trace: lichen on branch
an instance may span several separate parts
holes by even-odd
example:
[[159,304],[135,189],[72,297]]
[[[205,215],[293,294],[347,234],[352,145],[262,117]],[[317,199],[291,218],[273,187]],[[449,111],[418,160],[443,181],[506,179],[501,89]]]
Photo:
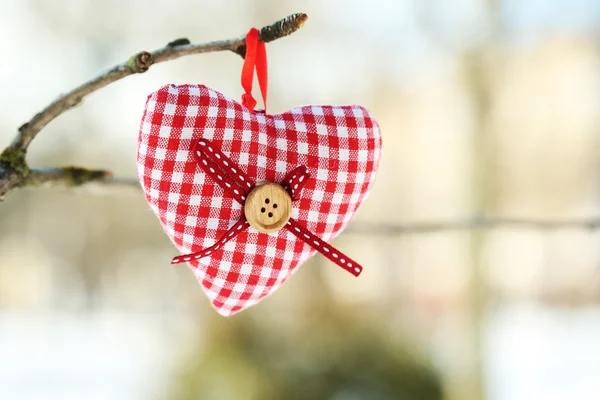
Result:
[[21,149],[11,147],[7,147],[0,155],[0,165],[5,168],[11,170],[15,172],[23,177],[27,177],[29,173],[29,169],[28,165],[26,161],[26,151]]

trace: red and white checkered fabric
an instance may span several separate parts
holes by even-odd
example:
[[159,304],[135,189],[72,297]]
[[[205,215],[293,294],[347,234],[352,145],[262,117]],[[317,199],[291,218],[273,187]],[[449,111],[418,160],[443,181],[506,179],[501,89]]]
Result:
[[[380,158],[381,140],[379,127],[369,112],[361,106],[302,106],[274,116],[252,111],[224,95],[202,85],[168,85],[151,94],[148,98],[140,129],[137,160],[139,176],[149,204],[159,218],[163,228],[182,254],[191,253],[212,245],[242,217],[243,206],[225,195],[223,189],[201,170],[193,153],[196,142],[202,138],[208,139],[257,182],[264,181],[281,182],[289,171],[301,165],[306,166],[311,177],[306,183],[300,199],[294,203],[292,216],[310,231],[328,242],[340,233],[350,222],[373,185]],[[273,234],[260,233],[250,227],[209,257],[188,262],[216,310],[222,315],[229,316],[255,304],[283,284],[299,265],[315,253],[314,249],[285,229]]]

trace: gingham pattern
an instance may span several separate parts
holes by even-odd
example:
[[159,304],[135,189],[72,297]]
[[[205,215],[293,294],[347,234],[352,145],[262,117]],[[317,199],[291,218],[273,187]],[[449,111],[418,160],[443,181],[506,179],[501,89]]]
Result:
[[[168,85],[151,94],[148,98],[140,129],[138,148],[138,172],[148,202],[168,235],[182,254],[192,253],[212,245],[240,220],[243,210],[242,205],[224,193],[223,189],[201,170],[192,152],[196,141],[202,138],[208,139],[257,182],[263,181],[282,182],[288,173],[297,166],[306,165],[311,177],[306,183],[299,200],[295,202],[292,217],[314,234],[329,242],[348,225],[373,185],[380,158],[381,142],[379,127],[369,112],[361,106],[301,106],[276,116],[249,110],[230,98],[202,85]],[[216,310],[224,316],[232,315],[256,303],[282,285],[299,265],[314,254],[315,250],[285,229],[273,234],[260,233],[250,227],[225,244],[222,249],[208,257],[190,262],[190,266]]]

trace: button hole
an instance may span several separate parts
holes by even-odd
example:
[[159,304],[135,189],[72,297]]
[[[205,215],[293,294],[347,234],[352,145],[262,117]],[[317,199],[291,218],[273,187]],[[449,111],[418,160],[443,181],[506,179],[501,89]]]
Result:
[[275,209],[279,206],[275,203],[273,205],[274,210]]
[[262,208],[261,209],[261,213],[265,213],[266,209],[264,207]]
[[273,217],[273,213],[269,212],[268,215],[269,218],[272,218]]
[[269,204],[270,203],[270,199],[268,198],[266,198],[265,201],[266,204]]

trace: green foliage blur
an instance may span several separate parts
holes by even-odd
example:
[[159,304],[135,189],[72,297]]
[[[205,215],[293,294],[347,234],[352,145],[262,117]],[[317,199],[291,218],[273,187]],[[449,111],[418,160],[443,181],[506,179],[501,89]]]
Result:
[[[170,398],[181,400],[201,399],[206,400],[239,399],[250,400],[302,400],[311,399],[344,400],[389,400],[393,399],[412,400],[437,400],[443,398],[440,380],[434,370],[395,333],[384,325],[381,318],[374,318],[336,303],[332,296],[320,295],[309,300],[302,313],[293,317],[293,321],[266,321],[266,317],[247,311],[227,319],[214,314],[207,324],[211,332],[192,349],[176,374],[175,391]],[[326,293],[326,287],[320,287],[319,293]]]

